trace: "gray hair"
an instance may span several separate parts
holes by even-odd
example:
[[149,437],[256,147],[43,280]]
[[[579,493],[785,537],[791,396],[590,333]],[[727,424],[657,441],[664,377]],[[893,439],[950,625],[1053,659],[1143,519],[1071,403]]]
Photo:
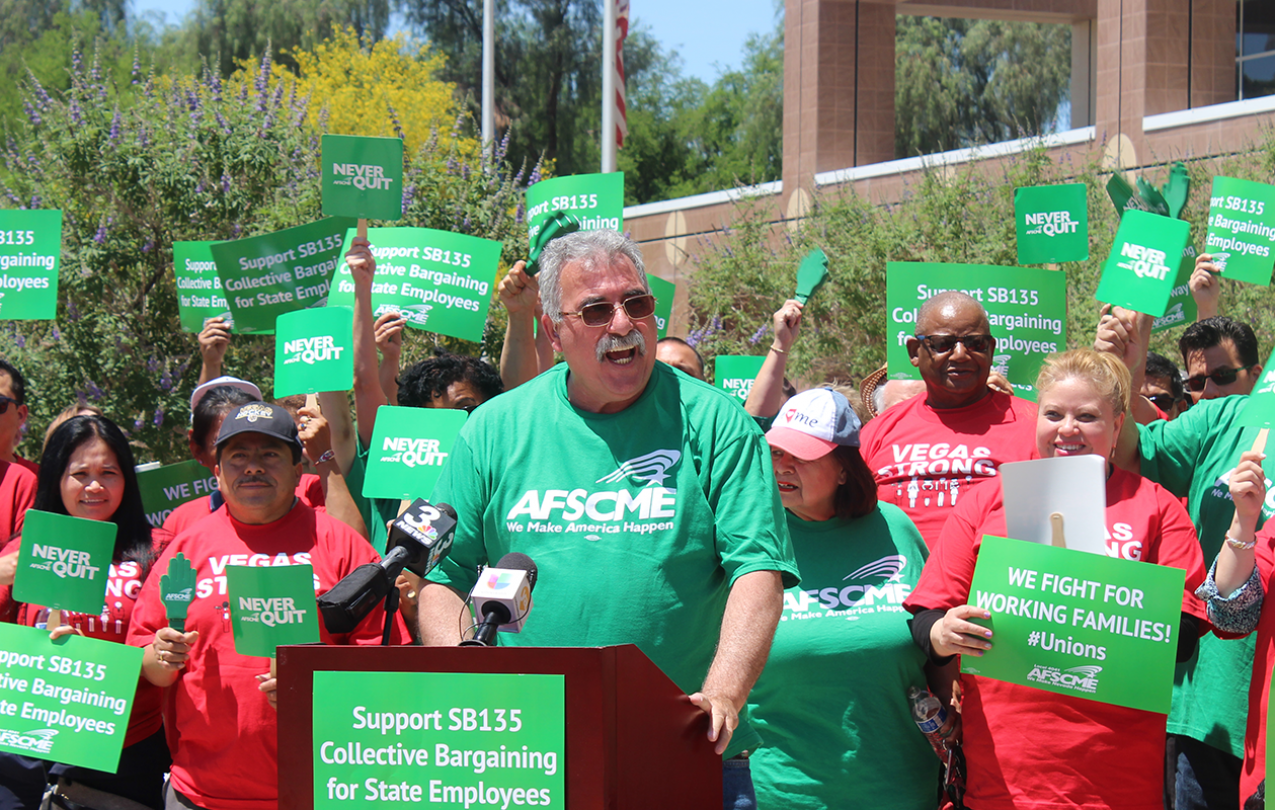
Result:
[[612,230],[593,230],[576,232],[555,239],[546,246],[540,257],[539,287],[543,311],[554,323],[560,323],[563,319],[560,277],[562,271],[569,263],[582,262],[591,268],[601,263],[608,263],[617,256],[622,255],[631,260],[642,278],[643,286],[650,292],[649,284],[646,279],[643,260],[637,243]]

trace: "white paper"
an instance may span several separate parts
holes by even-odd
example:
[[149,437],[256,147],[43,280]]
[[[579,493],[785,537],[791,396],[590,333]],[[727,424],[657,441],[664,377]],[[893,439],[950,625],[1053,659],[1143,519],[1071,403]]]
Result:
[[1065,547],[1107,555],[1105,519],[1107,460],[1095,454],[1001,464],[999,468],[1003,492],[1008,537],[1052,546],[1053,534],[1050,517],[1054,512],[1063,515]]

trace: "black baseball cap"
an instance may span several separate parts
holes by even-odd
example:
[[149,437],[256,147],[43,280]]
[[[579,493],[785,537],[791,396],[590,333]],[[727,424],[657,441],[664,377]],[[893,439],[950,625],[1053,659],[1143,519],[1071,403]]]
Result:
[[252,402],[241,406],[230,412],[223,421],[216,442],[218,452],[234,436],[244,433],[257,433],[278,438],[293,449],[294,461],[299,461],[303,448],[294,422],[290,413],[280,406],[263,402]]

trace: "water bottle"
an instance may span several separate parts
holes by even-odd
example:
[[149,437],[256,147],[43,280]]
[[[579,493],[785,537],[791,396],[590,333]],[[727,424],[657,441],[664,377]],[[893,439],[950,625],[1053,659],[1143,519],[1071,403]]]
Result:
[[955,721],[951,718],[939,699],[927,690],[913,686],[909,688],[908,695],[912,716],[918,727],[930,743],[937,756],[944,764],[948,764],[948,748],[947,741],[955,727]]

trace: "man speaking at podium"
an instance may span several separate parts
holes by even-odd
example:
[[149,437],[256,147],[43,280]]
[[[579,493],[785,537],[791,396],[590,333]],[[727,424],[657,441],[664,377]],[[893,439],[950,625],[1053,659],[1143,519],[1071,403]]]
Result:
[[540,289],[544,314],[541,324],[566,362],[478,408],[464,426],[432,499],[454,505],[460,521],[450,555],[434,570],[420,596],[420,628],[425,645],[456,645],[472,623],[462,601],[476,581],[478,568],[514,550],[529,555],[539,566],[534,611],[520,635],[504,634],[502,643],[532,646],[596,646],[635,643],[709,716],[708,735],[726,759],[723,770],[726,807],[753,790],[743,754],[762,742],[746,716],[746,698],[765,661],[782,607],[782,591],[799,581],[766,443],[752,419],[725,395],[656,361],[654,305],[637,244],[612,231],[586,231],[553,240],[541,256]]

